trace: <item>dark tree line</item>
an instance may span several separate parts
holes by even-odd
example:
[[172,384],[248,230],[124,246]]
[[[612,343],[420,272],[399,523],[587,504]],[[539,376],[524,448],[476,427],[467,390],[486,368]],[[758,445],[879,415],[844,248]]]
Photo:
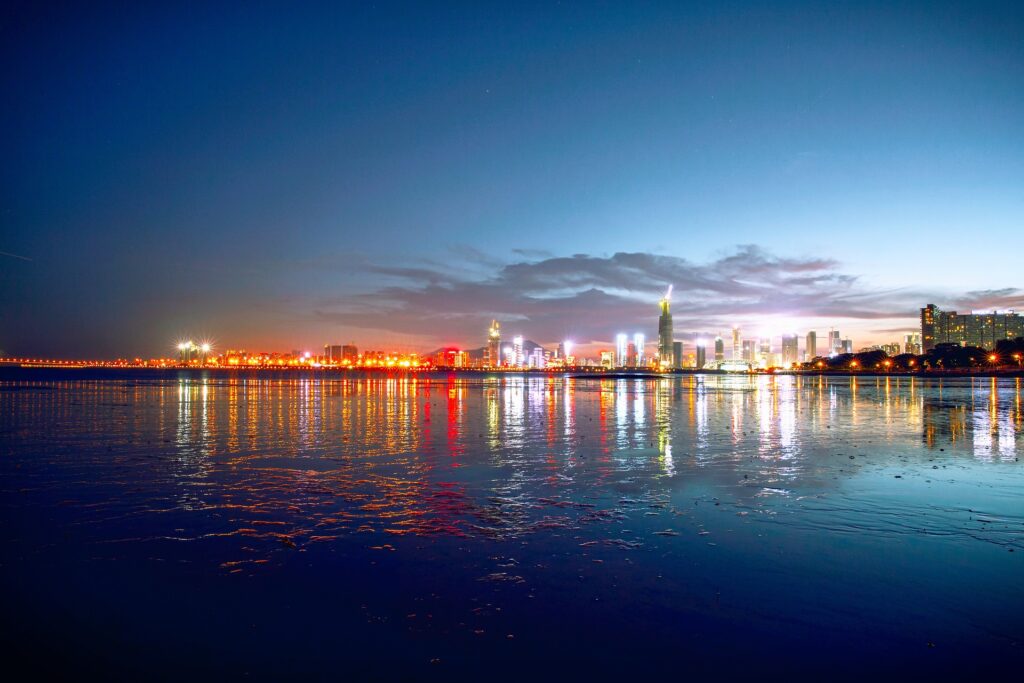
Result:
[[884,371],[913,371],[935,369],[955,369],[988,368],[1015,366],[1024,367],[1024,338],[1019,337],[1015,339],[1000,340],[992,352],[979,347],[945,343],[937,344],[934,348],[920,355],[906,353],[891,357],[881,350],[876,350],[852,354],[841,354],[831,357],[818,357],[803,365],[806,369],[814,369]]

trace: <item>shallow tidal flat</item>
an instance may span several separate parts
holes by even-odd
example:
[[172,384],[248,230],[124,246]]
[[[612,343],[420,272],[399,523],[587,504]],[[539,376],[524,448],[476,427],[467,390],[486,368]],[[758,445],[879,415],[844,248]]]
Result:
[[211,378],[195,371],[172,378],[105,378],[101,371],[67,381],[10,369],[0,382],[0,445],[5,641],[47,670],[173,677],[190,674],[275,678],[333,671],[358,679],[557,676],[604,678],[664,673],[738,674],[769,665],[772,671],[816,676],[826,661],[839,678],[876,671],[916,673],[994,670],[1024,663],[1024,444],[1021,379],[928,380],[884,377],[704,376],[603,379],[501,375],[346,376],[340,379]]

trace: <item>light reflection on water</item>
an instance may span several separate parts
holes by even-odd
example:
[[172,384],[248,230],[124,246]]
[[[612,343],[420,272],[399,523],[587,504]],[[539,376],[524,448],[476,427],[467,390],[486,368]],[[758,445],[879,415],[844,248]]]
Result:
[[[347,533],[360,526],[400,533],[444,530],[454,533],[525,533],[519,522],[537,517],[514,515],[507,519],[487,501],[489,496],[532,495],[595,499],[610,495],[607,487],[627,481],[647,495],[673,493],[672,479],[699,479],[701,470],[747,478],[743,484],[716,482],[741,500],[756,486],[813,491],[842,487],[824,481],[839,472],[849,476],[939,454],[945,463],[1016,461],[1021,451],[1020,383],[990,379],[947,382],[900,378],[833,378],[697,376],[655,379],[582,379],[540,376],[459,377],[370,376],[336,381],[187,378],[172,382],[139,383],[77,382],[22,384],[2,395],[3,420],[37,447],[42,436],[76,443],[75,467],[121,468],[122,485],[137,483],[127,457],[144,444],[161,464],[141,475],[161,492],[173,491],[181,506],[230,506],[244,524],[266,515],[288,520],[295,537]],[[60,469],[37,473],[60,484]],[[837,452],[855,459],[837,464]],[[118,448],[87,448],[110,442]],[[442,491],[445,505],[435,508]]]
[[[141,556],[153,561],[189,561],[229,575],[284,571],[295,552],[406,553],[431,558],[421,539],[454,539],[482,550],[460,570],[506,581],[514,561],[492,566],[487,544],[540,543],[579,563],[611,562],[608,552],[635,553],[625,575],[662,578],[672,572],[697,585],[738,569],[659,561],[676,553],[689,558],[708,552],[731,553],[740,565],[769,569],[781,561],[764,549],[764,538],[799,547],[914,541],[928,544],[927,564],[975,548],[1024,551],[1021,380],[929,380],[901,377],[684,376],[653,379],[603,379],[524,375],[370,375],[331,380],[193,377],[170,380],[47,381],[33,379],[0,381],[0,432],[3,436],[4,505],[8,520],[59,517],[94,560]],[[7,522],[4,540],[28,556],[49,545]],[[533,590],[553,582],[518,568],[513,577]],[[816,556],[794,570],[816,575]],[[678,591],[661,596],[670,603],[685,594]]]

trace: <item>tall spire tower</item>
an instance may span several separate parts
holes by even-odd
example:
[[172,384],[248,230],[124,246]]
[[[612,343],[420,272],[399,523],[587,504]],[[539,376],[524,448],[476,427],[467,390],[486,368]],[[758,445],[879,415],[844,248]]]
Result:
[[500,341],[500,324],[493,319],[488,333],[487,354],[487,363],[489,367],[497,367],[501,366]]
[[659,333],[659,343],[658,348],[659,362],[662,367],[671,367],[673,362],[673,326],[672,317],[670,311],[670,302],[673,287],[670,284],[664,297],[660,300],[659,304],[660,312],[658,329]]

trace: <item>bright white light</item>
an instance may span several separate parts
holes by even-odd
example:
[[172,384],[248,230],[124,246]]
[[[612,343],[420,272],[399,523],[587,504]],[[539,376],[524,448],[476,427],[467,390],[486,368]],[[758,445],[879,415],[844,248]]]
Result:
[[209,343],[206,343],[202,344],[201,348],[204,353],[208,353],[211,349],[211,345]]
[[564,354],[567,358],[572,355],[573,342],[570,340],[566,340],[563,343],[563,347]]
[[308,351],[307,350],[304,354],[304,357],[308,359],[309,358],[311,357],[311,353]]

